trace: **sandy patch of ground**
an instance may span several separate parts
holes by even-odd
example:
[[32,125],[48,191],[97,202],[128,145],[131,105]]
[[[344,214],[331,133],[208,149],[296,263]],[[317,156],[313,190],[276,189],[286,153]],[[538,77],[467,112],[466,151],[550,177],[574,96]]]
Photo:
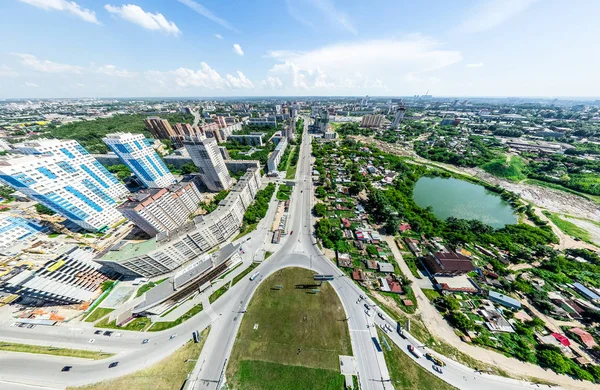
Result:
[[595,224],[590,221],[574,218],[564,215],[560,217],[586,230],[590,235],[591,240],[597,245],[600,245],[600,226]]

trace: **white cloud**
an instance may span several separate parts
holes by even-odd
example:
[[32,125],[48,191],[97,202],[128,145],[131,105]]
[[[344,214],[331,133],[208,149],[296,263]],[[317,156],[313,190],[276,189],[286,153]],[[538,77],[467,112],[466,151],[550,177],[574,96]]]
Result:
[[469,33],[475,33],[490,30],[506,22],[524,11],[539,0],[489,0],[485,2],[480,3],[467,13],[467,19],[458,27],[458,31]]
[[261,82],[261,85],[264,89],[264,87],[272,89],[282,88],[283,87],[283,83],[279,77],[274,77],[270,76]]
[[135,72],[130,72],[126,69],[118,69],[116,66],[112,65],[104,65],[98,68],[97,68],[96,72],[102,74],[106,75],[113,76],[128,78],[133,77],[137,75]]
[[233,51],[237,54],[243,57],[244,53],[240,45],[238,44],[234,44],[233,47]]
[[0,68],[0,77],[13,77],[18,75],[17,72],[14,71],[9,67],[5,65],[1,65]]
[[107,4],[104,8],[110,13],[120,17],[123,19],[138,25],[148,30],[161,31],[167,34],[179,35],[181,32],[174,22],[168,20],[160,13],[153,13],[144,11],[141,7],[131,4],[126,4],[119,7]]
[[223,39],[222,35],[218,34],[213,35],[215,36],[215,38],[222,40]]
[[478,62],[480,63],[472,63],[466,64],[466,67],[469,68],[479,68],[484,66],[483,62]]
[[401,93],[404,81],[415,81],[419,75],[437,70],[459,62],[462,58],[460,52],[440,49],[439,43],[430,39],[416,35],[399,40],[375,40],[345,43],[327,46],[307,52],[295,52],[287,50],[272,51],[266,56],[279,61],[269,71],[265,80],[261,85],[274,86],[273,79],[278,78],[284,88],[301,90],[316,89],[325,89],[349,90],[358,88],[369,89],[391,89]]
[[288,13],[292,18],[305,25],[312,28],[316,28],[315,24],[310,20],[314,18],[314,9],[320,10],[321,15],[327,19],[329,23],[337,26],[356,35],[359,33],[348,15],[341,10],[336,8],[331,0],[286,0],[286,6]]
[[177,0],[182,4],[188,7],[197,13],[214,22],[230,30],[230,31],[239,32],[236,28],[232,26],[229,22],[217,16],[212,12],[202,5],[195,1],[191,0]]
[[25,82],[25,84],[24,82],[25,86],[33,88],[36,88],[40,86],[36,84],[31,82]]
[[35,56],[30,54],[18,53],[10,53],[13,55],[20,58],[21,64],[29,68],[36,70],[40,72],[49,73],[69,73],[80,74],[83,68],[79,66],[75,66],[73,65],[56,63],[48,60],[40,60]]
[[202,62],[198,70],[181,67],[175,70],[163,72],[161,71],[149,71],[145,73],[146,78],[152,81],[153,84],[158,84],[165,87],[174,86],[184,88],[194,87],[212,90],[245,89],[254,88],[254,84],[241,71],[237,71],[235,76],[228,74],[224,77],[206,63]]
[[79,5],[73,1],[61,0],[20,0],[20,1],[45,10],[52,10],[65,11],[74,15],[78,17],[87,22],[97,24],[101,24],[97,19],[94,11],[87,9],[83,8]]
[[245,76],[241,71],[237,71],[237,78],[229,74],[226,75],[226,79],[230,86],[235,89],[248,88],[254,88],[254,84],[248,79]]

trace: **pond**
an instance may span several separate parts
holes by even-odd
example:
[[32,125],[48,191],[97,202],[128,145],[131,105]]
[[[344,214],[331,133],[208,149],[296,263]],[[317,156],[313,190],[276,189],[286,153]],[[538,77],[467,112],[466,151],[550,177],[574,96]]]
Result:
[[417,182],[412,196],[419,207],[431,207],[434,214],[440,219],[444,220],[449,217],[453,217],[470,220],[475,219],[495,228],[501,228],[509,224],[515,224],[518,220],[511,206],[498,195],[478,185],[452,178],[422,177]]

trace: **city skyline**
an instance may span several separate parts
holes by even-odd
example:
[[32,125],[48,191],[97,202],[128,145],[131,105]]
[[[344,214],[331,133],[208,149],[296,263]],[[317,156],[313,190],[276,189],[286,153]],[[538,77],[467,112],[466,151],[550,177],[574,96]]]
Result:
[[600,58],[591,48],[598,28],[592,19],[600,5],[587,0],[565,6],[563,1],[514,0],[510,1],[489,0],[458,4],[425,3],[383,1],[376,7],[356,1],[311,0],[274,2],[262,1],[232,5],[211,1],[180,0],[169,2],[142,0],[129,3],[55,0],[7,0],[0,7],[7,21],[0,29],[4,36],[11,36],[0,55],[0,98],[143,97],[308,96],[408,96],[428,93],[438,96],[498,97],[503,96],[545,97],[595,97],[600,80],[595,70]]

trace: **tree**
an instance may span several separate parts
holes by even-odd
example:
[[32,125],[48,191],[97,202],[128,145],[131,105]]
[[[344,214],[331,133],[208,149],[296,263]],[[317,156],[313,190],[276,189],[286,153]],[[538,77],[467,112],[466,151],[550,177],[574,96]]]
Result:
[[39,203],[35,205],[36,210],[39,214],[48,215],[55,215],[56,213],[51,209],[47,207],[42,204]]
[[196,172],[197,172],[197,168],[192,161],[187,163],[181,166],[181,170],[182,174],[186,175],[189,174]]
[[326,215],[327,209],[326,205],[322,203],[316,203],[314,207],[315,214],[320,217],[324,217]]
[[475,325],[474,321],[461,312],[457,311],[454,311],[449,314],[448,318],[451,323],[456,327],[464,331],[469,331],[474,329]]

